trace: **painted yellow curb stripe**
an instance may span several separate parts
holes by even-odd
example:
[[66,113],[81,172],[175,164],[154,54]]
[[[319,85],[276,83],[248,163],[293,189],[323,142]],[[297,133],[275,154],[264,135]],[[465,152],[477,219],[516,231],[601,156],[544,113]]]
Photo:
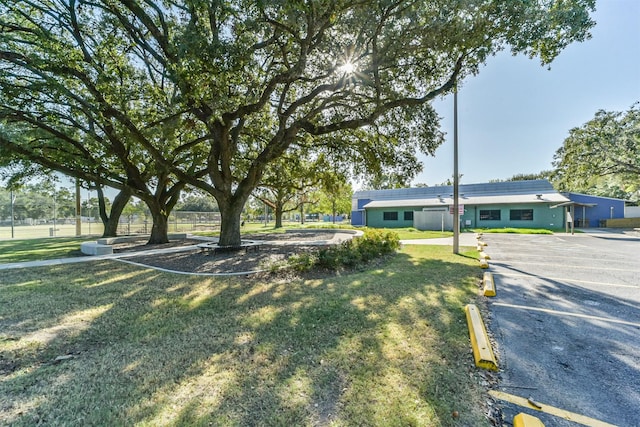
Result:
[[542,421],[535,417],[524,413],[520,413],[514,417],[513,422],[513,427],[544,427]]
[[476,366],[485,369],[497,371],[498,369],[497,362],[492,349],[483,320],[477,307],[472,304],[468,304],[465,308],[466,316],[475,363]]
[[496,296],[495,284],[494,281],[493,276],[491,272],[485,272],[483,276],[483,280],[484,290],[483,292],[484,296]]
[[528,399],[495,390],[490,390],[489,394],[498,399],[512,403],[519,406],[535,410],[555,416],[570,421],[590,427],[617,427],[614,425],[582,415],[548,405],[539,403],[540,408],[530,403]]

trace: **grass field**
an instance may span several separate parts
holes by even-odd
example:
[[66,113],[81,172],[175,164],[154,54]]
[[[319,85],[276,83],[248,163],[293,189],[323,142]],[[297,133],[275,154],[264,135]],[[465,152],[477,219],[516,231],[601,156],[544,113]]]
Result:
[[406,246],[400,253],[379,265],[355,273],[315,280],[254,278],[219,279],[173,275],[110,261],[95,261],[76,266],[59,266],[3,271],[0,281],[0,424],[16,426],[47,425],[116,425],[315,426],[488,426],[483,414],[484,393],[473,365],[463,307],[476,299],[480,274],[474,251],[455,257],[447,246]]
[[0,264],[5,263],[44,260],[80,256],[80,246],[83,241],[96,240],[90,237],[77,238],[46,238],[34,239],[0,240]]
[[[13,238],[18,239],[47,238],[46,237],[76,237],[76,228],[75,224],[56,224],[55,230],[53,224],[41,224],[39,225],[22,225],[13,227]],[[100,236],[104,230],[101,222],[96,223],[92,222],[90,228],[88,223],[82,223],[81,231],[82,235]],[[0,240],[12,238],[12,231],[10,226],[2,226],[0,229]]]
[[[485,233],[490,233],[523,234],[554,234],[553,230],[545,229],[540,229],[518,228],[508,228],[503,228],[481,229],[474,229],[474,232]],[[554,231],[557,232],[564,232],[564,230],[558,229]]]

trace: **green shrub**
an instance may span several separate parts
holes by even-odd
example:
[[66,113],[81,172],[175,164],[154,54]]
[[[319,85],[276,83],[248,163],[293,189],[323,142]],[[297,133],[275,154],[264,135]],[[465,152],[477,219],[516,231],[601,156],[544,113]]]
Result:
[[309,270],[315,266],[334,270],[344,267],[351,267],[368,262],[376,258],[396,251],[400,246],[398,233],[374,229],[366,229],[362,237],[356,237],[350,240],[344,242],[339,245],[321,249],[316,256],[307,253],[289,257],[289,265],[297,271],[304,271]]
[[297,271],[307,271],[313,268],[317,264],[318,260],[318,255],[311,253],[305,252],[299,254],[293,255],[289,257],[288,262],[289,267],[290,267]]

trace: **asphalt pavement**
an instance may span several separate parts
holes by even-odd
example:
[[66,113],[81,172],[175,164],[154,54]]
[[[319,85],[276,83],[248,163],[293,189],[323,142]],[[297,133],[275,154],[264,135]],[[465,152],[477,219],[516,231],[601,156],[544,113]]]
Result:
[[489,315],[485,322],[494,339],[500,370],[500,380],[494,396],[500,401],[506,421],[510,422],[517,413],[524,412],[537,417],[547,426],[571,427],[580,425],[601,426],[612,425],[628,427],[640,426],[640,234],[594,230],[585,233],[546,235],[485,234],[482,238],[488,245],[485,251],[491,257],[489,270],[493,273],[497,296],[489,299]]

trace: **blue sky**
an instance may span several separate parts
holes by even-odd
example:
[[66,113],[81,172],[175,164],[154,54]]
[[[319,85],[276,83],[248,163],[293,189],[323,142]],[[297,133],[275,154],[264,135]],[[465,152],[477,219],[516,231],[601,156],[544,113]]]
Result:
[[[573,44],[560,53],[549,69],[541,66],[538,60],[503,52],[491,58],[477,76],[466,79],[458,93],[459,173],[464,174],[460,183],[473,183],[486,182],[492,179],[506,179],[520,173],[535,173],[552,168],[553,155],[568,135],[570,129],[581,126],[592,118],[598,110],[624,111],[640,100],[640,0],[597,0],[594,18],[597,25],[591,30],[592,38],[586,42]],[[446,141],[436,152],[434,157],[421,156],[425,170],[415,178],[414,183],[425,183],[431,186],[440,184],[453,176],[453,95],[437,101],[433,104],[441,118],[441,129],[446,132]]]

